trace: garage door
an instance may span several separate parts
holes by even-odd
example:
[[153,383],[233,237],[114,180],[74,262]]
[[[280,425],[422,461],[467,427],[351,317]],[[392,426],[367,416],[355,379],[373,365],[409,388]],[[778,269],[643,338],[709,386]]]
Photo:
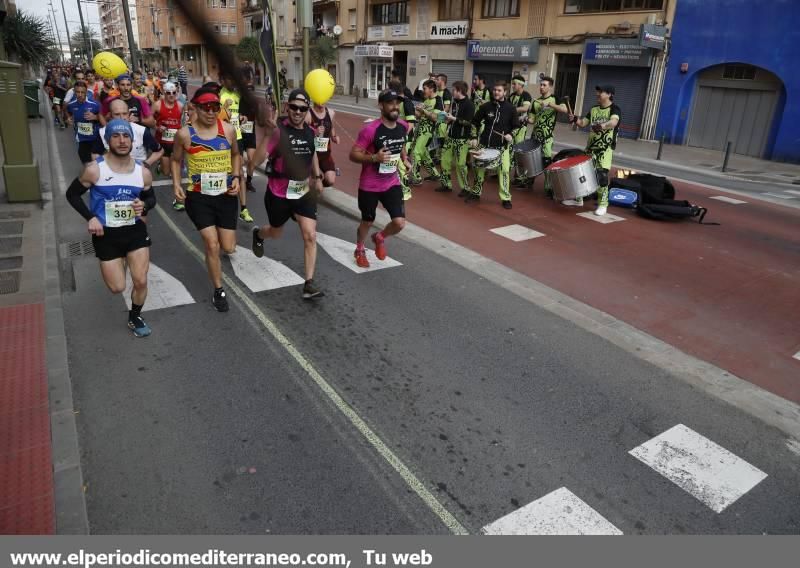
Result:
[[643,109],[646,98],[650,74],[650,68],[635,67],[589,66],[584,97],[582,116],[586,114],[591,107],[597,104],[595,85],[608,84],[615,86],[614,101],[620,108],[623,115],[618,135],[629,138],[638,138],[642,119]]
[[776,92],[767,90],[753,90],[706,86],[700,86],[693,106],[688,145],[720,150],[724,150],[727,141],[732,141],[734,153],[758,157],[764,157],[767,141],[777,98]]
[[448,88],[455,81],[460,80],[464,80],[464,60],[440,60],[434,59],[432,62],[432,72],[438,74],[442,73],[448,76]]

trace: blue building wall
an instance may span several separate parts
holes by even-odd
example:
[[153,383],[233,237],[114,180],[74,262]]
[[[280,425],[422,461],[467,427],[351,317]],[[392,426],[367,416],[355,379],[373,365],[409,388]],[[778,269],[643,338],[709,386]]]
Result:
[[[782,161],[800,162],[800,54],[800,0],[677,0],[675,16],[671,32],[671,46],[657,126],[657,137],[665,134],[671,143],[684,144],[688,136],[688,126],[698,74],[710,66],[725,63],[744,63],[763,68],[777,75],[784,83],[767,145],[767,158]],[[689,71],[684,74],[680,72],[680,64],[689,63]]]

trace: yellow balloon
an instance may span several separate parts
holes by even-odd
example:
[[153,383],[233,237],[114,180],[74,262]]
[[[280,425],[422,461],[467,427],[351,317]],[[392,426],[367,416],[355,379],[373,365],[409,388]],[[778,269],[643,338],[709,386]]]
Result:
[[316,103],[321,105],[326,103],[333,95],[335,90],[335,81],[333,77],[327,70],[321,69],[316,69],[309,72],[305,79],[304,87],[310,98]]
[[127,73],[128,68],[126,63],[119,57],[112,52],[104,51],[96,54],[93,59],[92,65],[96,73],[100,76],[106,78],[115,78],[123,74]]

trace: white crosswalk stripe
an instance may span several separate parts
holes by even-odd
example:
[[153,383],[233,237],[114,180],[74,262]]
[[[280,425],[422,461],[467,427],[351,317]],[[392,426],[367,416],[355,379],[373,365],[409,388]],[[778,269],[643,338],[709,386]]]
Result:
[[[184,285],[177,279],[156,265],[151,262],[148,277],[148,295],[142,311],[150,311],[195,303],[195,301]],[[127,307],[131,310],[131,292],[133,287],[130,273],[126,271],[126,289],[123,294]]]
[[788,200],[792,199],[796,199],[796,197],[792,195],[781,194],[768,192],[767,193],[763,193],[760,195],[764,195],[778,198]]
[[304,279],[282,263],[267,257],[257,258],[251,250],[237,245],[235,253],[229,256],[235,275],[253,292],[258,292],[291,286],[304,284]]
[[712,199],[732,204],[745,204],[748,202],[724,196],[711,196],[710,199]]
[[629,453],[695,497],[719,514],[767,477],[765,473],[703,436],[683,425],[679,424],[632,450]]
[[545,234],[517,224],[513,224],[507,226],[490,229],[491,232],[516,242],[519,242],[545,236]]
[[593,211],[586,211],[588,212],[577,213],[577,217],[578,216],[603,224],[608,224],[625,220],[625,218],[614,215],[610,213],[600,216],[595,215]]
[[[401,263],[389,257],[382,261],[377,258],[372,250],[367,249],[367,258],[370,263],[370,268],[361,268],[356,265],[353,254],[355,249],[355,243],[317,232],[317,242],[331,258],[354,272],[359,273],[370,272],[387,268],[402,266]],[[387,244],[391,244],[391,238],[387,240]]]
[[619,535],[624,534],[595,510],[569,490],[562,487],[482,528],[482,532],[488,535]]

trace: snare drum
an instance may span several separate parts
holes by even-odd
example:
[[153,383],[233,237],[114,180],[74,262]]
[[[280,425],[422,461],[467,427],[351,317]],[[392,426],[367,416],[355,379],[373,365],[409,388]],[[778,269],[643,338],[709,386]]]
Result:
[[526,178],[534,178],[544,171],[542,148],[540,142],[534,139],[529,139],[514,145],[513,149],[516,160],[518,176]]
[[501,150],[490,148],[485,148],[474,154],[472,154],[473,160],[473,164],[476,168],[491,169],[498,169],[501,161]]
[[580,155],[567,158],[554,163],[545,169],[550,175],[550,182],[556,199],[560,201],[586,197],[596,192],[598,188],[597,179],[594,164],[591,157],[587,155]]

